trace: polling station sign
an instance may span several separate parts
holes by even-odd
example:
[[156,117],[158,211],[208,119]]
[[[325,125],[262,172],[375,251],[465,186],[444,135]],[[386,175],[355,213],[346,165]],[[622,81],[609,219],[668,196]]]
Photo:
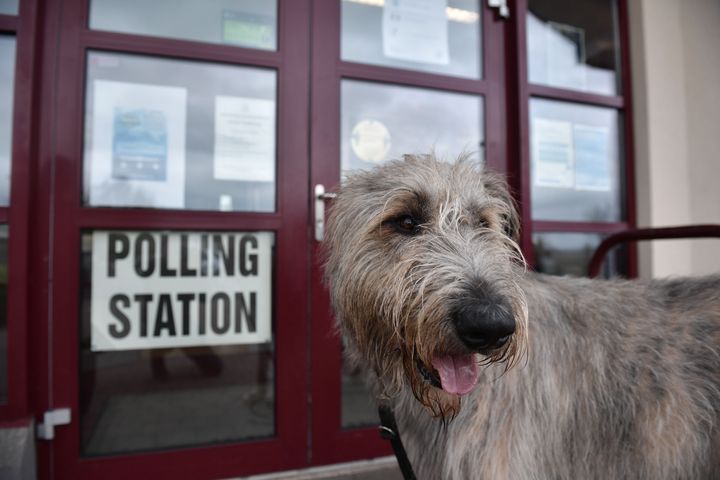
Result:
[[250,344],[269,342],[271,338],[271,301],[272,255],[274,236],[272,232],[178,232],[156,231],[93,231],[92,241],[91,350],[99,351],[185,347],[205,345]]

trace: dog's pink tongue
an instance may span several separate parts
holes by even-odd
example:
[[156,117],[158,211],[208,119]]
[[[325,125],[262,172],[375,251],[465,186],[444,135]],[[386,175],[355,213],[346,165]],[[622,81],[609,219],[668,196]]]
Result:
[[462,395],[470,392],[477,383],[479,375],[478,366],[474,355],[445,355],[435,356],[432,361],[433,367],[439,372],[442,388],[447,392],[453,394]]

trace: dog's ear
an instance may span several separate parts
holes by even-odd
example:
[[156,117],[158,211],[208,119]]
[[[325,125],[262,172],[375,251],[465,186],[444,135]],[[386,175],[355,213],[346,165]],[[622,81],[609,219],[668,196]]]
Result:
[[485,173],[484,178],[484,186],[487,193],[496,203],[502,221],[505,234],[514,241],[519,241],[520,225],[520,220],[515,201],[511,194],[507,183],[504,177],[490,173]]

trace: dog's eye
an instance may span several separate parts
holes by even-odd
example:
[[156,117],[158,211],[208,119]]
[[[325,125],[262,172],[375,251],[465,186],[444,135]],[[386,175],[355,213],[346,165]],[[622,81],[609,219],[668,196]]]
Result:
[[411,234],[415,233],[418,229],[418,223],[412,216],[408,215],[402,215],[392,220],[391,223],[396,230],[401,233],[406,234]]
[[478,221],[478,227],[483,228],[489,228],[489,224],[490,225],[488,220],[484,218],[479,218]]

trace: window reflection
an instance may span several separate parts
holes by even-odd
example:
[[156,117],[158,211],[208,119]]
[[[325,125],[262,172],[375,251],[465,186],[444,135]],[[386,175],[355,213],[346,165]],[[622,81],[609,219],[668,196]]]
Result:
[[619,133],[620,116],[616,110],[609,108],[580,105],[565,102],[537,99],[531,99],[530,106],[532,202],[532,219],[568,221],[603,222],[621,221],[623,214],[622,167],[623,163]]
[[[533,235],[533,246],[536,263],[536,268],[538,272],[555,275],[587,276],[589,263],[597,247],[603,239],[603,235],[591,233],[538,233]],[[601,272],[604,277],[621,276],[627,276],[627,264],[626,249],[622,247],[614,247],[606,256]]]
[[15,66],[15,49],[16,44],[15,37],[0,34],[0,206],[9,206],[10,194],[11,160],[14,86]]
[[0,0],[0,14],[14,15],[18,15],[19,0]]
[[211,64],[102,52],[90,52],[88,59],[84,168],[84,201],[91,206],[144,207],[178,209],[269,212],[275,209],[276,129],[276,75],[274,70],[257,68]]
[[530,0],[528,4],[528,15],[526,20],[529,79],[531,83],[609,95],[619,94],[619,63],[617,6],[615,0],[584,0],[567,3],[550,2],[543,0]]
[[240,46],[268,50],[276,50],[277,26],[277,9],[276,0],[207,0],[200,2],[189,0],[125,0],[121,2],[113,0],[92,0],[90,7],[90,28],[108,31]]
[[427,153],[434,150],[438,157],[452,160],[460,153],[467,152],[483,159],[483,102],[481,97],[471,95],[350,80],[342,80],[341,125],[341,162],[342,170],[370,168],[387,160],[398,158],[405,154]]
[[377,425],[378,417],[376,400],[370,392],[366,384],[364,374],[361,369],[352,365],[345,354],[343,355],[341,377],[341,387],[342,391],[341,406],[341,422],[342,428],[359,428]]
[[471,78],[482,77],[480,10],[479,0],[424,0],[420,1],[342,0],[341,58],[348,61]]

